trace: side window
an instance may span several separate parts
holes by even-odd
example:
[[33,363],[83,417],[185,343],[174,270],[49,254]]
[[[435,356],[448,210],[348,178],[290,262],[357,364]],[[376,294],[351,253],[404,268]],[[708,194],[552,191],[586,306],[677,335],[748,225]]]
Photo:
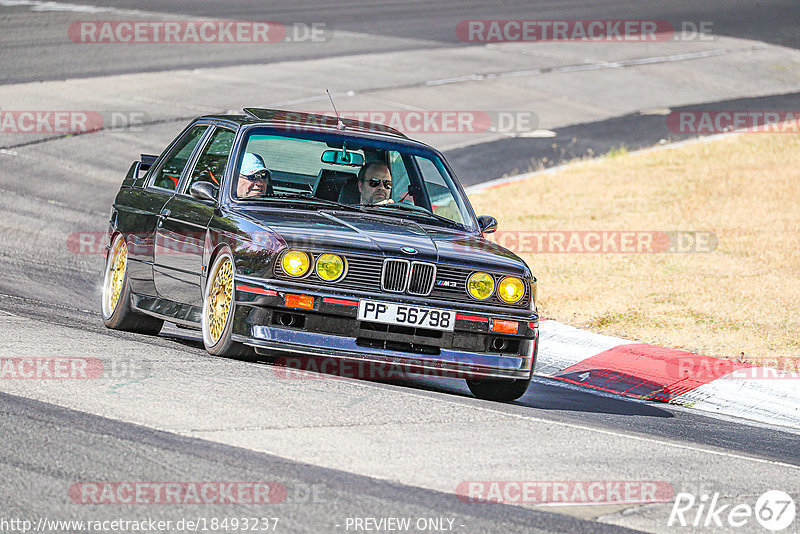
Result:
[[171,150],[157,171],[155,171],[151,184],[154,186],[174,191],[177,187],[181,174],[189,159],[195,147],[200,140],[207,129],[209,125],[199,125],[189,130]]
[[414,198],[407,194],[410,183],[408,173],[400,153],[396,151],[388,151],[389,166],[392,177],[393,186],[392,191],[392,196],[393,200],[398,201],[403,198],[405,202],[412,202]]
[[188,191],[192,184],[199,181],[207,181],[218,187],[220,186],[229,160],[231,149],[236,132],[224,128],[218,127],[212,135],[198,158],[196,165],[192,171],[184,192]]
[[437,166],[434,162],[426,158],[418,156],[413,156],[416,162],[422,175],[423,181],[430,199],[432,209],[434,214],[445,217],[457,223],[464,224],[464,219],[463,215],[465,209],[454,195],[451,185],[446,182],[444,169],[437,168]]

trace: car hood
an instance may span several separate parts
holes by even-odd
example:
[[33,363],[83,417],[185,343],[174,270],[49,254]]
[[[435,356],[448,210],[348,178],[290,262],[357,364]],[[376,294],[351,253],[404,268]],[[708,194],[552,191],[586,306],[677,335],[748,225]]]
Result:
[[376,214],[331,210],[279,212],[253,209],[240,212],[261,226],[278,234],[290,247],[362,252],[384,256],[400,257],[412,260],[441,262],[480,268],[500,269],[521,275],[529,272],[522,260],[506,249],[476,234],[448,228],[422,225],[409,218]]

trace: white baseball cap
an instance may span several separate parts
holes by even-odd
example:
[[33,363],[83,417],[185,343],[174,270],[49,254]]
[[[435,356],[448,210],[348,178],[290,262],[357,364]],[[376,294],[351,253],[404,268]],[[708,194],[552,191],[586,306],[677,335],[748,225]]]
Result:
[[258,154],[247,152],[243,158],[240,173],[246,176],[250,176],[262,170],[267,170],[263,158]]

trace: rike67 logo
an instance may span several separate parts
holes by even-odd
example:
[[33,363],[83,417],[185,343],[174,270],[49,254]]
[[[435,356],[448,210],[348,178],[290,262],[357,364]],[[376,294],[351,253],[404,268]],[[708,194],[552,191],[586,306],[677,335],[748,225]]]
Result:
[[710,496],[704,493],[698,499],[694,494],[681,492],[677,494],[667,523],[669,527],[711,528],[716,527],[735,528],[748,526],[753,529],[753,518],[765,529],[775,532],[783,531],[793,524],[796,516],[795,502],[791,496],[781,490],[770,490],[759,496],[754,505],[748,503],[720,504],[720,493],[715,493]]

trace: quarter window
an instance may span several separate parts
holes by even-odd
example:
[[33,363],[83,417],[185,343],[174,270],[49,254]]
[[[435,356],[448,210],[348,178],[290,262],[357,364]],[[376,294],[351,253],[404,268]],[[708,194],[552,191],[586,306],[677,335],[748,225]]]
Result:
[[155,173],[151,183],[156,187],[173,191],[176,191],[182,173],[192,153],[208,127],[207,125],[200,125],[192,128],[181,137],[178,143],[174,145],[161,165]]

